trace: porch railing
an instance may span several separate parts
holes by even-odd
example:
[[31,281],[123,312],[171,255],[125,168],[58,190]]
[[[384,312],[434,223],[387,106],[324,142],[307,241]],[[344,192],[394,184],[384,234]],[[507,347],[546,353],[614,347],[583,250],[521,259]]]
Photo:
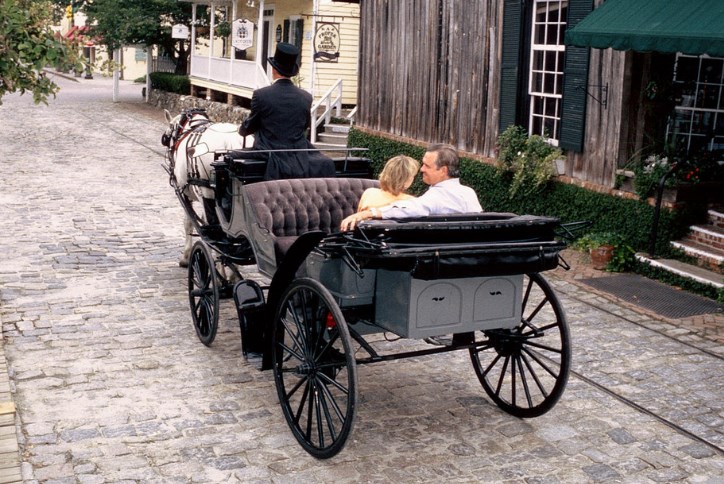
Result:
[[248,89],[252,91],[258,88],[270,85],[271,83],[262,67],[254,61],[193,55],[191,61],[191,76],[212,81],[226,84],[230,86]]
[[[341,78],[332,86],[326,92],[311,108],[311,119],[310,140],[313,144],[316,142],[318,126],[323,123],[331,123],[332,109],[335,109],[335,116],[340,117],[341,113],[343,89],[343,83]],[[324,106],[324,110],[320,113],[321,106]]]

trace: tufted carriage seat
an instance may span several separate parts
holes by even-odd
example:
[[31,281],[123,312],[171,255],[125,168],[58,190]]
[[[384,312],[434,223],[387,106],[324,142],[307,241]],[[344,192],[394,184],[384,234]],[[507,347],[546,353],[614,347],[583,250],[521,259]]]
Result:
[[244,203],[248,221],[252,221],[256,229],[250,235],[255,247],[259,269],[271,275],[298,236],[306,232],[320,230],[326,233],[338,231],[342,219],[356,211],[359,200],[364,190],[370,187],[379,187],[377,180],[349,178],[312,178],[276,180],[244,185]]

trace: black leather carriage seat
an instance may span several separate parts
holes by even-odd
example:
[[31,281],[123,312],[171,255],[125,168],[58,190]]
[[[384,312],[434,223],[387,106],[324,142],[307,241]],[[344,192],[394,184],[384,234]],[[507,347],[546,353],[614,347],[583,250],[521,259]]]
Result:
[[260,227],[272,235],[273,247],[277,267],[298,236],[309,231],[321,231],[328,233],[338,231],[342,220],[356,211],[359,199],[366,188],[380,186],[377,180],[351,178],[311,178],[309,179],[292,179],[268,181],[246,185],[244,189],[247,202],[255,223]]

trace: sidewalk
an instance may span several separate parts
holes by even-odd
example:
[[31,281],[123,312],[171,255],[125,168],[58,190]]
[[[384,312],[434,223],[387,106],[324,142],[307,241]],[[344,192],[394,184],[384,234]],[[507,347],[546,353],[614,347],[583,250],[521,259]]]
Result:
[[718,482],[724,473],[722,406],[724,399],[724,360],[721,348],[721,314],[670,321],[592,290],[581,279],[612,275],[591,269],[575,252],[565,254],[573,269],[547,272],[569,320],[574,355],[568,387],[555,408],[539,418],[523,420],[508,415],[490,401],[477,380],[465,351],[359,367],[359,396],[355,426],[345,450],[329,461],[316,461],[297,445],[282,415],[271,372],[260,372],[242,360],[236,311],[230,301],[222,301],[219,332],[211,348],[197,340],[188,309],[187,272],[176,265],[182,244],[182,211],[161,166],[164,151],[159,138],[165,126],[162,113],[142,103],[139,85],[123,84],[132,102],[111,103],[110,79],[62,81],[63,92],[48,106],[34,106],[28,97],[6,96],[0,110],[6,122],[0,156],[5,185],[0,197],[5,230],[0,235],[0,318],[7,369],[7,393],[0,382],[0,408],[16,410],[0,417],[0,452],[16,428],[12,463],[0,459],[0,482],[87,483],[156,482],[500,482],[511,483],[576,482]]

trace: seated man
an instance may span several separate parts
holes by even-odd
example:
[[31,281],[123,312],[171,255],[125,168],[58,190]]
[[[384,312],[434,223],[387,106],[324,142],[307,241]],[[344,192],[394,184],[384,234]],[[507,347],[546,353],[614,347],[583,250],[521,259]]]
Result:
[[371,219],[386,219],[420,217],[431,215],[438,215],[481,212],[483,210],[473,189],[469,187],[461,185],[459,179],[459,160],[456,149],[450,145],[442,144],[434,144],[429,146],[424,156],[421,169],[423,182],[431,186],[424,194],[418,198],[397,201],[381,208],[372,208],[358,212],[344,219],[341,224],[341,231],[352,230],[361,221]]
[[[299,72],[298,58],[299,50],[296,46],[286,43],[278,43],[274,56],[267,60],[271,64],[274,84],[254,91],[251,102],[251,113],[239,128],[239,133],[243,136],[255,134],[254,150],[296,150],[315,149],[306,137],[306,130],[310,127],[311,115],[312,95],[294,85],[290,79]],[[335,177],[335,167],[333,161],[317,151],[284,151],[280,152],[258,153],[254,159],[268,159],[264,180],[317,177]]]

